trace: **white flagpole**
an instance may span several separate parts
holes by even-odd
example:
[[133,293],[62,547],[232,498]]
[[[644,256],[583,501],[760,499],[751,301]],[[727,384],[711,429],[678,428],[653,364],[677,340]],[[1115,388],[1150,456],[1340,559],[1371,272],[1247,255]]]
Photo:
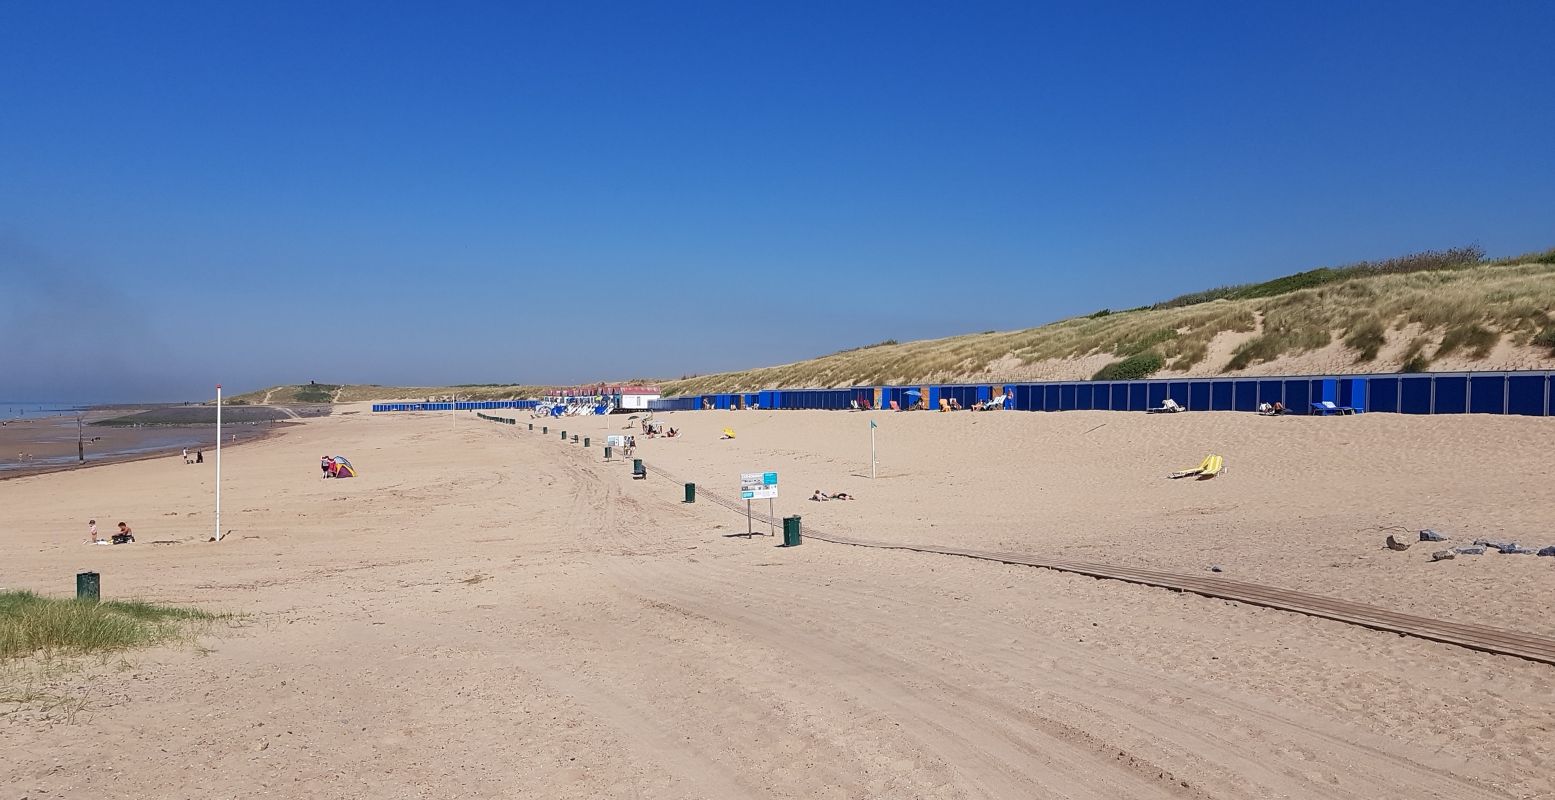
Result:
[[876,454],[875,426],[872,421],[870,429],[871,439],[871,480],[875,479],[876,475],[876,465],[877,461]]
[[216,423],[215,478],[215,526],[213,539],[218,542],[222,539],[221,516],[221,450],[222,428],[222,387],[219,383],[216,387],[216,400],[217,404]]

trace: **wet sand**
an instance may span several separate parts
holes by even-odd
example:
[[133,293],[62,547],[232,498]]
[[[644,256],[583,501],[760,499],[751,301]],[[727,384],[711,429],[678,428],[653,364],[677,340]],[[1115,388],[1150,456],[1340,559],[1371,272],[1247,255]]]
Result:
[[[94,425],[90,423],[124,416],[123,409],[93,409],[83,413],[84,425],[79,433],[84,439],[85,464],[78,460],[78,428],[75,416],[54,416],[8,420],[0,429],[0,480],[41,473],[158,457],[175,457],[181,462],[181,449],[213,449],[215,445],[214,425],[186,426],[164,425],[133,427]],[[274,422],[254,425],[244,424],[226,427],[224,446],[251,441],[269,434]]]

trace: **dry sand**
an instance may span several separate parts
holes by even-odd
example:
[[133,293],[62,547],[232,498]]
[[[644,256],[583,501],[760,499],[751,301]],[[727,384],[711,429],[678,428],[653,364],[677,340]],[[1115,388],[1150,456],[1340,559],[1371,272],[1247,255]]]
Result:
[[[867,798],[1549,798],[1555,794],[1555,667],[1195,596],[1029,568],[818,543],[780,550],[771,539],[729,538],[745,521],[716,504],[681,504],[681,488],[657,477],[633,482],[624,462],[601,463],[600,439],[621,417],[560,423],[595,440],[591,450],[469,416],[358,414],[304,422],[283,435],[227,452],[223,544],[204,544],[211,530],[210,475],[164,459],[0,482],[0,586],[66,593],[78,568],[101,571],[105,594],[247,612],[248,623],[181,645],[80,662],[43,680],[47,691],[85,701],[85,708],[0,705],[0,797]],[[733,491],[740,471],[780,471],[779,514],[802,513],[806,524],[869,538],[1007,549],[1197,572],[1218,563],[1229,576],[1459,619],[1554,633],[1555,559],[1490,555],[1428,565],[1426,543],[1400,554],[1378,549],[1389,525],[1552,544],[1547,420],[1495,417],[1262,418],[1245,414],[692,412],[659,416],[684,437],[640,442],[638,455],[716,490]],[[82,546],[86,519],[130,521],[143,543],[125,547]],[[1207,483],[1163,479],[1213,450],[1227,457],[1228,474]],[[318,455],[351,456],[362,478],[320,481]],[[879,420],[881,478],[869,480],[867,418]],[[855,493],[855,502],[805,502],[813,489]]]

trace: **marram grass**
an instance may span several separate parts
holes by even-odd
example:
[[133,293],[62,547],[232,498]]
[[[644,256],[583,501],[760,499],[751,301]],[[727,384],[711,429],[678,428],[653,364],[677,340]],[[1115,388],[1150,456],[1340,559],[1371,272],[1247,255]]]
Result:
[[85,654],[116,651],[153,645],[184,638],[210,622],[232,616],[194,609],[123,601],[92,602],[44,597],[29,591],[0,591],[0,660],[40,654]]

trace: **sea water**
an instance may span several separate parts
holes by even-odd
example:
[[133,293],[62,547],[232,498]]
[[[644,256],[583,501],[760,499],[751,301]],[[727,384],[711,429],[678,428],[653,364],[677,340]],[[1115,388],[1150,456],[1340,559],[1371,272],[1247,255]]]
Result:
[[31,419],[55,416],[68,416],[86,410],[89,404],[74,403],[0,400],[0,421],[16,419]]

